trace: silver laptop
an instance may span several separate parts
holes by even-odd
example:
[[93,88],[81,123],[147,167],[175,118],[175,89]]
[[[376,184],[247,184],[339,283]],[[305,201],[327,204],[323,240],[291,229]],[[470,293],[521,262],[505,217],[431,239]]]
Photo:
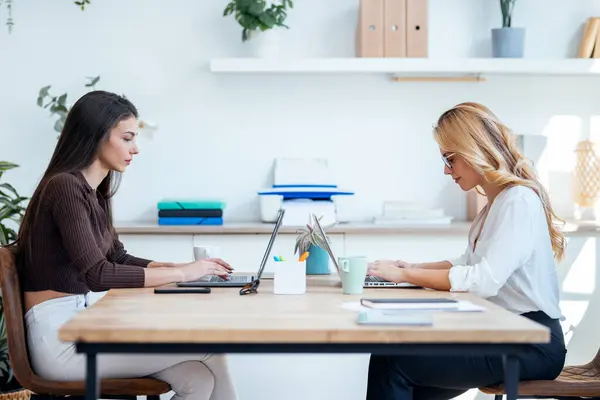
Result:
[[176,286],[187,287],[243,287],[251,282],[255,280],[260,280],[268,260],[275,240],[282,222],[285,213],[285,209],[280,209],[275,226],[261,262],[258,269],[256,276],[252,275],[231,275],[228,279],[224,279],[218,276],[213,275],[201,280],[188,282],[178,282]]
[[[406,288],[411,287],[416,288],[420,286],[405,282],[399,283],[387,281],[381,278],[373,276],[366,276],[365,281],[363,287],[369,288],[374,287],[404,287]],[[322,242],[332,261],[339,275],[339,267],[336,256],[334,254],[328,241],[327,241],[325,233],[322,227],[318,218],[313,214],[312,216],[315,222],[317,229],[322,237]]]

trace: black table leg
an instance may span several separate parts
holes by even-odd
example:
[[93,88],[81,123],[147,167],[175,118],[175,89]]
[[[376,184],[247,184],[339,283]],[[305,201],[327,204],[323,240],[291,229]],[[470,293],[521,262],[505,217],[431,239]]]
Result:
[[518,358],[514,355],[509,354],[504,356],[504,375],[505,393],[508,400],[516,400],[518,397],[519,373],[519,363]]
[[86,355],[86,400],[97,400],[99,397],[99,392],[97,370],[97,353],[93,352],[88,352]]

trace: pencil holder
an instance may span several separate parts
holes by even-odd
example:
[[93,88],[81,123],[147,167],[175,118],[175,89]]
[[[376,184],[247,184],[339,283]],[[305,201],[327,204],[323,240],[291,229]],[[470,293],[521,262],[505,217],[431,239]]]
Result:
[[280,261],[278,262],[274,262],[274,294],[304,294],[306,291],[306,266],[304,261],[301,262],[297,261]]

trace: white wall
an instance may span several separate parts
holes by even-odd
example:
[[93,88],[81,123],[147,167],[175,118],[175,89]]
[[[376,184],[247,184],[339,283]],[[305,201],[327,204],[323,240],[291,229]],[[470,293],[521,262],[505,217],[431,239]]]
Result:
[[[526,149],[536,160],[559,213],[568,218],[572,212],[570,181],[574,144],[590,131],[598,135],[598,81],[594,78],[494,78],[484,83],[390,83],[381,76],[210,75],[207,64],[211,58],[244,56],[246,51],[240,40],[240,30],[234,21],[220,17],[227,0],[181,0],[174,3],[156,0],[93,0],[84,13],[69,1],[15,0],[13,12],[16,22],[12,36],[0,28],[0,159],[19,163],[23,167],[5,175],[24,195],[30,195],[52,152],[56,136],[46,112],[34,105],[40,87],[53,83],[53,93],[68,91],[70,101],[83,94],[85,77],[101,74],[100,88],[125,93],[148,119],[159,122],[160,129],[153,138],[140,137],[141,153],[129,168],[115,203],[116,220],[154,220],[156,201],[165,196],[222,196],[228,201],[227,220],[258,220],[256,190],[267,184],[273,157],[282,156],[328,156],[333,163],[341,185],[356,189],[362,219],[378,214],[383,199],[407,199],[442,207],[459,219],[465,217],[465,196],[445,176],[430,129],[442,111],[461,101],[478,101],[486,104],[519,133],[527,134]],[[285,32],[286,52],[293,57],[352,57],[357,0],[298,0],[288,19],[291,30]],[[501,24],[498,0],[431,0],[430,25],[430,57],[439,59],[490,56],[490,29]],[[586,17],[600,14],[599,1],[521,0],[516,4],[514,25],[528,27],[526,57],[555,59],[574,56]],[[592,301],[586,313],[587,301],[598,296],[593,287],[581,289],[577,284],[594,275],[595,257],[591,254],[579,263],[566,262],[561,274],[566,276],[562,309],[579,328],[571,338],[570,361],[581,362],[596,344],[586,333],[598,331]],[[320,376],[323,382],[312,386],[310,398],[343,374]],[[574,245],[569,255],[574,259],[584,244]],[[583,320],[578,324],[575,314],[581,310]],[[3,23],[6,10],[0,9],[0,19]],[[244,368],[243,362],[237,364],[238,375]]]
[[[572,211],[568,176],[572,158],[571,149],[596,113],[598,82],[591,78],[496,78],[484,83],[390,83],[381,76],[276,76],[212,75],[206,66],[211,58],[246,55],[237,23],[221,16],[227,0],[166,2],[156,0],[94,1],[83,14],[72,2],[40,2],[17,0],[12,11],[16,22],[13,35],[0,31],[0,144],[0,158],[17,162],[24,167],[6,175],[24,195],[31,193],[51,154],[56,136],[48,115],[34,104],[40,87],[53,83],[55,93],[69,92],[70,101],[83,94],[85,77],[101,74],[100,88],[120,92],[132,99],[145,117],[161,125],[154,138],[140,137],[141,154],[133,161],[114,204],[116,220],[151,220],[156,217],[155,204],[162,196],[221,196],[227,200],[226,220],[258,220],[256,190],[270,184],[269,173],[274,156],[329,156],[341,185],[355,189],[360,203],[358,217],[367,219],[379,213],[382,199],[414,200],[442,207],[459,219],[465,217],[465,195],[442,175],[442,164],[431,135],[431,127],[444,110],[460,101],[473,100],[488,105],[520,134],[550,136],[544,155],[540,167],[556,170],[548,181],[557,207],[567,218]],[[490,56],[490,29],[501,23],[498,1],[464,0],[430,0],[430,57],[435,58],[484,57]],[[286,51],[290,56],[341,57],[353,55],[357,0],[298,1],[288,20],[291,30],[285,32]],[[580,1],[575,5],[557,0],[522,0],[517,3],[513,24],[527,27],[527,57],[560,58],[574,55],[586,17],[600,13],[600,2]]]

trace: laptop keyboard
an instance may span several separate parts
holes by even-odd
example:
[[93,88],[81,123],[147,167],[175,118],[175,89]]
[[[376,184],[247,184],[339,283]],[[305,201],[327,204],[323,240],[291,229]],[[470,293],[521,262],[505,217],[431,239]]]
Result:
[[387,281],[379,277],[373,276],[366,276],[365,279],[366,282],[387,282]]
[[211,276],[209,282],[245,282],[249,281],[248,276],[238,275],[233,275],[228,278],[230,279],[224,279],[218,276]]

